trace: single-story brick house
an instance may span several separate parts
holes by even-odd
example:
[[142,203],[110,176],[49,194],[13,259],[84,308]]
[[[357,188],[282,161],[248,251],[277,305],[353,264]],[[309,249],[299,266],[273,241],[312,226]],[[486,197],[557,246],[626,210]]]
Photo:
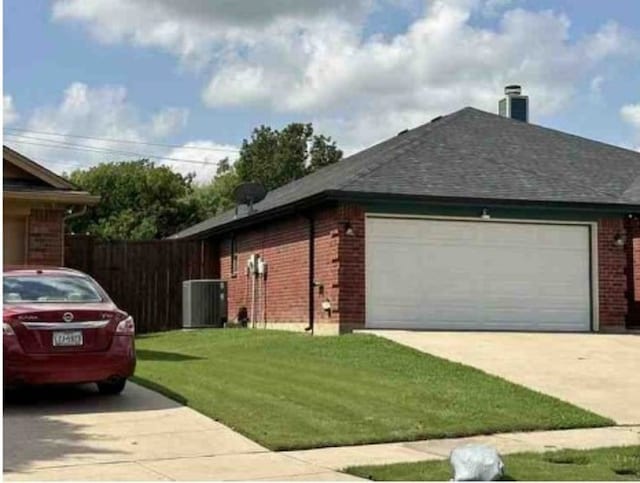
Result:
[[[211,240],[219,249],[219,277],[228,281],[229,316],[232,320],[243,306],[256,326],[313,330],[317,333],[339,333],[361,328],[457,330],[620,331],[639,325],[640,275],[640,153],[586,139],[473,108],[465,108],[400,134],[310,175],[272,191],[249,212],[243,209],[237,216],[233,210],[178,233],[174,238]],[[266,276],[250,275],[245,268],[250,256],[257,255],[267,264]]]
[[62,266],[64,262],[64,223],[65,217],[99,201],[99,197],[93,196],[79,189],[68,181],[7,146],[3,146],[3,265],[17,265]]

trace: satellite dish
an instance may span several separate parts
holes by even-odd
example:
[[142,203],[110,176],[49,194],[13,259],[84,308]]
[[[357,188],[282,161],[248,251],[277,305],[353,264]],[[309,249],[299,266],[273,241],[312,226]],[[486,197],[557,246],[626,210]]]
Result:
[[241,184],[234,189],[234,198],[236,202],[236,217],[238,213],[238,206],[242,204],[248,206],[250,215],[253,211],[253,205],[264,199],[267,193],[266,189],[262,184],[255,182],[248,182]]

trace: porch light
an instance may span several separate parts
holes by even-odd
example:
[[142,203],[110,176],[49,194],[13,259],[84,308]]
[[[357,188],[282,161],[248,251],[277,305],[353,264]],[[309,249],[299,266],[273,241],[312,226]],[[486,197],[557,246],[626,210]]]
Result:
[[350,222],[348,221],[344,221],[340,223],[342,224],[344,230],[344,234],[347,236],[354,236],[355,232]]
[[485,220],[489,220],[491,217],[487,209],[485,208],[484,207],[481,214],[481,218]]
[[626,241],[626,235],[621,233],[617,233],[614,237],[613,242],[614,240],[614,245],[618,247],[622,247],[625,245]]

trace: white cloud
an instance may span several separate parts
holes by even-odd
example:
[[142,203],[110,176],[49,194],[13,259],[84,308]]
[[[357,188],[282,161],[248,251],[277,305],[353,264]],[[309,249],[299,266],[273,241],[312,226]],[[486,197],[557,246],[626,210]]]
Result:
[[314,23],[317,19],[331,16],[348,19],[360,19],[372,0],[317,0],[311,1],[289,0],[261,1],[257,2],[230,0],[191,0],[183,2],[172,0],[57,0],[52,7],[53,18],[57,20],[71,20],[85,23],[94,37],[105,43],[129,42],[135,45],[157,47],[178,56],[183,60],[201,65],[221,55],[221,45],[228,43],[253,43],[268,35],[279,31],[291,33]]
[[[81,167],[89,167],[102,162],[149,157],[154,160],[153,156],[176,158],[197,161],[193,163],[166,160],[159,161],[182,173],[196,172],[198,181],[210,178],[211,167],[197,163],[203,161],[215,162],[229,152],[206,150],[196,148],[214,148],[233,149],[233,146],[224,146],[205,140],[186,143],[185,148],[173,149],[168,147],[124,142],[120,143],[110,140],[120,140],[163,144],[166,137],[181,131],[186,125],[189,110],[183,108],[167,107],[144,117],[137,107],[128,100],[126,88],[119,86],[106,86],[92,87],[76,81],[65,90],[59,103],[38,108],[29,115],[26,121],[26,129],[31,132],[13,132],[4,139],[6,143],[57,172],[68,171]],[[7,97],[5,97],[5,119],[7,107]],[[57,133],[52,135],[42,133]]]
[[[256,107],[310,117],[345,148],[365,145],[468,104],[493,111],[504,84],[521,83],[531,98],[533,118],[558,112],[574,97],[576,86],[593,77],[602,63],[615,56],[640,54],[638,39],[615,23],[607,22],[594,32],[575,40],[570,35],[570,19],[561,13],[512,8],[520,3],[506,0],[430,0],[403,33],[389,36],[365,35],[366,17],[376,5],[375,0],[301,2],[297,0],[275,0],[267,2],[239,2],[232,0],[175,2],[171,0],[58,0],[53,7],[54,19],[84,23],[95,37],[105,42],[124,42],[161,49],[175,55],[182,63],[196,65],[210,74],[201,94],[205,104],[211,107]],[[498,15],[496,27],[479,26],[471,22],[475,13]]]
[[3,125],[7,126],[13,123],[19,119],[19,115],[14,106],[12,96],[8,95],[3,95]]
[[635,133],[635,141],[638,143],[635,149],[640,151],[640,103],[636,104],[629,104],[622,107],[620,111],[620,114],[623,120],[627,123],[634,129]]
[[204,183],[210,181],[215,175],[219,161],[226,157],[233,163],[237,160],[238,156],[237,147],[229,144],[219,144],[211,141],[203,140],[196,140],[187,143],[181,147],[171,150],[166,156],[171,158],[184,159],[198,161],[202,164],[172,161],[165,161],[162,163],[170,166],[173,170],[185,175],[193,172],[197,173],[195,180],[199,183]]
[[640,130],[640,103],[636,104],[632,104],[626,105],[621,108],[621,115],[623,119],[637,129]]
[[167,108],[154,115],[151,120],[151,131],[153,136],[156,137],[161,138],[171,134],[185,127],[187,123],[189,111],[185,108]]

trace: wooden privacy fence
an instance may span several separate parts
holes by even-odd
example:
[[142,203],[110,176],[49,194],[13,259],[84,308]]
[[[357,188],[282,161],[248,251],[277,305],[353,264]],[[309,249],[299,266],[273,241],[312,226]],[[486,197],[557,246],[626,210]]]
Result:
[[86,235],[67,235],[65,242],[65,266],[88,273],[99,282],[118,306],[134,317],[137,333],[145,333],[182,328],[182,282],[191,279],[215,278],[219,276],[218,261],[213,243],[205,241],[161,240],[137,242],[103,242]]

